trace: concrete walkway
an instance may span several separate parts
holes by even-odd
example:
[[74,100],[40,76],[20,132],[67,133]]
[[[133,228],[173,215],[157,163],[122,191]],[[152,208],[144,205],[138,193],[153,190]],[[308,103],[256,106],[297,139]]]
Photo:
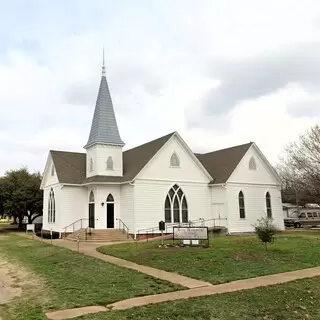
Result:
[[[150,276],[182,286],[188,288],[196,288],[208,286],[211,286],[212,284],[204,281],[198,280],[184,276],[178,274],[142,265],[136,264],[136,263],[119,258],[103,254],[96,251],[96,248],[100,246],[124,243],[128,242],[119,242],[97,243],[79,242],[79,251],[84,254],[104,261],[110,263],[114,264],[146,274]],[[62,239],[57,239],[52,241],[52,244],[58,246],[62,247],[67,248],[74,251],[78,251],[78,243]],[[24,236],[32,239],[32,235],[20,234]],[[42,241],[47,243],[51,243],[51,240],[46,239]],[[41,239],[35,236],[34,239],[41,241]]]
[[121,310],[164,302],[205,296],[250,289],[258,287],[266,286],[284,283],[295,280],[313,277],[320,276],[320,267],[316,267],[314,268],[306,269],[283,273],[235,281],[218,285],[212,285],[204,287],[160,294],[132,298],[113,303],[106,306],[106,308],[101,306],[94,306],[49,312],[45,315],[51,320],[60,320],[69,319],[90,313],[111,310]]
[[[74,318],[79,316],[102,311],[113,310],[120,310],[149,305],[163,302],[224,293],[250,289],[258,287],[266,286],[284,283],[294,280],[320,276],[320,267],[306,269],[282,273],[235,281],[218,285],[213,285],[209,283],[172,273],[138,264],[122,259],[102,254],[96,251],[97,246],[116,244],[115,243],[80,243],[79,252],[102,260],[111,263],[127,268],[135,270],[142,273],[189,288],[184,290],[147,296],[136,297],[120,301],[104,306],[93,306],[63,310],[45,313],[49,320],[61,320]],[[78,244],[67,240],[54,240],[51,244],[70,249],[74,251],[78,251]],[[23,234],[26,238],[32,238],[31,236]],[[50,243],[50,240],[42,240],[45,242]],[[39,240],[38,236],[33,238]]]

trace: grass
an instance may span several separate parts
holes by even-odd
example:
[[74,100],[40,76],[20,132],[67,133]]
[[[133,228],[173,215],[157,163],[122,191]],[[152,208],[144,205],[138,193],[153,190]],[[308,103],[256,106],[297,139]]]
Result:
[[[41,279],[43,284],[43,290],[28,300],[28,295],[33,292],[28,292],[23,299],[17,299],[2,311],[7,313],[5,319],[44,319],[42,310],[59,309],[90,305],[102,305],[131,297],[179,290],[181,287],[148,276],[135,271],[119,267],[115,265],[62,248],[12,235],[6,236],[0,236],[0,254],[5,256],[12,263],[20,265],[33,273],[36,277]],[[43,300],[43,296],[48,297]]]
[[186,300],[180,300],[173,302],[169,302],[143,307],[119,311],[107,312],[103,312],[74,319],[77,320],[149,320],[153,319],[160,320],[287,320],[320,319],[320,310],[319,306],[320,296],[320,277],[298,280],[290,283],[258,288],[249,290],[204,297],[194,298]]
[[179,247],[167,248],[158,248],[159,242],[152,241],[148,242],[140,242],[136,244],[125,244],[101,247],[97,249],[100,252],[129,260],[141,264],[181,274],[190,277],[207,281],[215,284],[264,275],[306,268],[320,265],[320,258],[319,251],[320,241],[318,238],[319,232],[297,232],[280,235],[273,243],[268,246],[268,251],[265,251],[264,246],[253,236],[240,237],[232,236],[216,237],[211,240],[211,246],[208,248],[183,248]]

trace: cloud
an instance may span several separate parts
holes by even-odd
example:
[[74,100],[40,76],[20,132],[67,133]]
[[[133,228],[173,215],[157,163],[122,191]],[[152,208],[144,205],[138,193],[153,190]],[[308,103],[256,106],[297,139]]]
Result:
[[320,115],[320,97],[319,97],[312,99],[312,100],[293,103],[288,106],[288,113],[290,116],[299,118],[304,117],[319,117]]
[[198,0],[156,1],[141,0],[138,6],[130,0],[118,1],[89,0],[45,2],[14,0],[4,6],[0,12],[0,135],[1,153],[0,176],[5,170],[25,165],[34,170],[43,170],[48,150],[53,149],[82,151],[88,137],[101,74],[101,52],[104,45],[106,54],[107,76],[121,136],[129,148],[177,129],[195,151],[208,151],[254,140],[270,159],[275,159],[284,144],[298,132],[320,120],[311,102],[318,100],[319,80],[319,28],[320,6],[319,1],[271,0],[263,4],[253,0],[236,1],[232,0]]
[[297,84],[304,88],[312,90],[320,87],[320,65],[319,61],[320,51],[320,42],[315,43],[300,43],[291,47],[283,48],[276,52],[266,53],[249,59],[245,59],[220,61],[212,61],[206,71],[208,75],[215,79],[220,79],[220,85],[216,88],[209,90],[203,101],[203,111],[205,115],[218,115],[227,113],[239,103],[243,101],[256,99],[274,93],[290,84]]

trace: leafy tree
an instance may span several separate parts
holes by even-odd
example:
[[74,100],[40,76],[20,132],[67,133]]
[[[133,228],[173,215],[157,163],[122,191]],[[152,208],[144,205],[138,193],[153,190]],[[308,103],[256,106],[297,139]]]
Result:
[[274,238],[274,236],[278,231],[278,230],[274,224],[272,219],[271,219],[267,217],[262,217],[262,218],[258,220],[257,224],[254,225],[256,235],[257,235],[260,240],[264,243],[265,247],[266,251],[267,249],[267,244],[272,242]]
[[43,197],[42,190],[40,190],[41,177],[40,173],[29,173],[25,167],[20,169],[7,171],[4,176],[0,178],[0,197],[4,213],[17,219],[21,229],[24,217],[28,216],[28,223],[32,223],[35,218],[42,215],[42,201]]

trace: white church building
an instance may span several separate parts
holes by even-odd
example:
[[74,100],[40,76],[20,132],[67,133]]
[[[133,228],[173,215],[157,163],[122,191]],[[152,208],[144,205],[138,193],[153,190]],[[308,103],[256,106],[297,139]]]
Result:
[[134,235],[157,229],[159,221],[164,220],[167,226],[200,222],[207,226],[225,226],[229,233],[251,232],[258,219],[265,216],[272,217],[278,228],[284,229],[282,208],[280,178],[256,144],[252,142],[221,150],[200,154],[194,153],[178,133],[174,132],[129,150],[123,150],[124,144],[120,136],[105,73],[104,65],[88,141],[84,146],[85,152],[79,153],[64,151],[50,151],[46,163],[41,186],[44,192],[43,207],[43,229],[61,232],[72,232],[81,228],[104,229],[114,229],[126,227],[126,231]]

